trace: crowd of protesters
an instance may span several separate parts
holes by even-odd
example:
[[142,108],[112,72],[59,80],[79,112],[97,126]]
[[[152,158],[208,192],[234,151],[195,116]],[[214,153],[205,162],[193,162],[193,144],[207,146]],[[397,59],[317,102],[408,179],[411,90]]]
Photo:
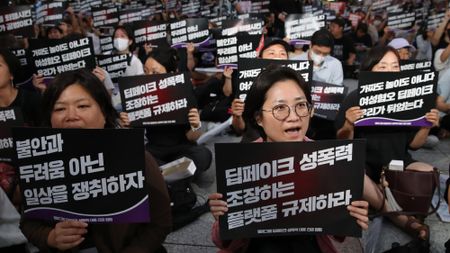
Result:
[[[144,126],[146,186],[150,200],[152,222],[139,224],[90,224],[78,221],[42,222],[21,217],[21,198],[17,178],[19,174],[12,163],[0,161],[0,252],[29,252],[29,244],[36,246],[40,252],[67,251],[76,252],[84,248],[94,247],[100,252],[166,252],[162,243],[173,227],[180,227],[171,206],[175,200],[174,189],[181,186],[189,191],[191,184],[198,184],[212,167],[213,151],[196,142],[208,129],[230,119],[230,126],[225,130],[226,134],[242,137],[242,142],[298,142],[327,139],[350,139],[362,138],[367,140],[363,199],[352,202],[348,207],[349,213],[363,230],[369,227],[368,210],[393,211],[380,189],[381,168],[393,160],[404,160],[406,170],[433,172],[433,166],[413,159],[408,151],[423,148],[433,149],[442,139],[450,138],[450,11],[429,1],[388,1],[406,13],[413,10],[434,14],[441,13],[443,18],[434,26],[428,24],[427,19],[418,20],[406,30],[390,27],[388,20],[389,12],[384,8],[375,8],[377,1],[364,1],[358,4],[345,3],[337,8],[317,0],[279,0],[268,1],[267,12],[259,15],[265,21],[261,31],[262,43],[257,50],[257,58],[275,60],[310,61],[312,65],[312,80],[338,86],[346,86],[346,79],[357,79],[360,71],[383,72],[399,72],[403,60],[429,61],[438,75],[435,107],[423,116],[430,126],[424,127],[383,127],[357,128],[354,122],[365,115],[358,105],[357,90],[349,93],[343,102],[334,122],[314,115],[309,83],[289,68],[280,67],[268,68],[257,77],[245,101],[237,97],[237,68],[214,66],[214,74],[200,71],[201,60],[210,56],[216,59],[217,54],[208,55],[197,45],[190,43],[181,48],[172,48],[169,42],[157,45],[149,43],[137,47],[131,23],[121,23],[108,29],[95,27],[92,11],[80,11],[69,4],[62,19],[50,25],[34,24],[34,35],[26,38],[0,32],[0,109],[14,107],[22,110],[25,125],[31,127],[68,128],[132,128],[129,116],[122,107],[119,93],[110,73],[97,65],[92,70],[80,69],[53,76],[51,81],[29,68],[23,68],[13,50],[29,48],[30,40],[68,40],[90,37],[95,55],[102,54],[100,37],[111,36],[113,48],[109,54],[127,55],[127,66],[121,77],[189,72],[197,104],[187,112],[185,125]],[[337,252],[330,242],[335,237],[321,236],[272,237],[266,239],[247,238],[240,240],[226,241],[220,239],[218,218],[229,211],[221,193],[208,193],[210,196],[198,196],[187,212],[193,214],[180,222],[183,226],[209,210],[216,220],[212,228],[212,241],[225,252],[297,252],[307,248],[311,252]],[[285,23],[288,15],[312,12],[313,8],[333,11],[334,15],[303,44],[294,43],[286,34]],[[184,157],[191,159],[197,169],[193,175],[173,185],[164,182],[158,167]],[[393,223],[415,238],[425,241],[430,240],[430,229],[424,220],[412,215],[389,215]],[[222,1],[206,0],[201,2],[210,12],[236,18],[252,9],[251,1]],[[164,8],[145,19],[172,22],[189,18],[178,9],[168,10],[169,1],[155,1]],[[286,104],[287,116],[281,119],[275,117],[275,107],[264,113],[263,107],[273,101],[297,102],[294,107]],[[211,20],[208,25],[211,31],[220,31],[220,26]],[[18,1],[12,6],[36,3]],[[288,130],[279,124],[296,125]],[[287,130],[295,138],[285,137]],[[119,3],[124,9],[130,3]],[[302,97],[302,104],[296,101],[297,97]],[[447,180],[446,201],[449,193]]]

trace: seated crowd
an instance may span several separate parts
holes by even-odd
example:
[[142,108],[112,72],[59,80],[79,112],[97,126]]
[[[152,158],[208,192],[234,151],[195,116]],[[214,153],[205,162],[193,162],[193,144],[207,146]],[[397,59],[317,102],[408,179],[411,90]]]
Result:
[[[187,224],[209,211],[215,220],[211,230],[213,243],[223,252],[338,252],[330,240],[343,241],[341,237],[333,235],[303,235],[221,240],[219,218],[228,212],[228,205],[222,193],[209,192],[202,196],[193,193],[212,169],[213,150],[197,142],[206,131],[227,120],[231,123],[224,133],[242,138],[240,142],[310,142],[314,140],[335,139],[349,140],[366,139],[365,161],[362,198],[352,201],[347,207],[348,212],[358,226],[365,230],[370,227],[369,212],[390,212],[395,211],[386,198],[381,181],[383,169],[392,160],[402,160],[407,171],[433,172],[433,165],[413,159],[409,151],[424,148],[433,149],[441,140],[450,137],[450,39],[450,11],[446,12],[437,28],[428,27],[425,21],[407,32],[388,27],[386,13],[372,12],[372,8],[347,9],[314,33],[307,44],[295,44],[285,35],[284,24],[288,14],[302,13],[302,4],[316,1],[270,1],[269,12],[264,18],[263,36],[265,42],[257,49],[257,58],[271,60],[311,61],[312,67],[312,80],[343,87],[346,79],[357,79],[360,72],[399,72],[403,60],[429,61],[438,75],[435,107],[424,115],[428,127],[391,127],[387,126],[357,127],[354,123],[365,115],[358,103],[358,88],[345,96],[334,121],[315,116],[310,83],[291,68],[271,64],[256,77],[244,101],[237,94],[238,68],[215,66],[214,74],[200,72],[197,68],[205,54],[198,45],[188,42],[184,48],[173,48],[168,43],[156,46],[149,43],[137,46],[132,28],[127,24],[119,24],[109,33],[105,34],[93,25],[92,12],[75,13],[72,7],[66,8],[64,20],[46,28],[35,24],[35,39],[54,40],[91,37],[95,54],[100,54],[100,36],[109,35],[113,41],[112,54],[127,55],[127,66],[121,77],[146,76],[180,73],[190,73],[196,102],[183,116],[186,123],[167,125],[149,125],[144,127],[146,191],[149,197],[151,222],[130,224],[95,224],[74,220],[47,222],[21,217],[22,203],[18,182],[19,173],[12,163],[0,161],[0,252],[29,252],[29,244],[36,246],[39,252],[75,252],[87,248],[96,248],[98,252],[166,252],[163,243],[170,232]],[[119,91],[110,73],[101,67],[68,71],[55,76],[50,80],[34,72],[30,81],[22,80],[28,69],[24,69],[12,49],[28,47],[28,39],[0,33],[0,109],[15,107],[22,111],[25,126],[32,127],[94,129],[134,128],[128,113],[122,106]],[[430,229],[422,217],[401,213],[390,213],[387,218],[415,239],[430,241]],[[196,168],[192,176],[169,183],[164,180],[159,167],[184,157],[191,159]],[[187,18],[176,11],[153,15],[153,20],[173,21]],[[236,11],[246,11],[242,1],[226,1]],[[187,199],[193,195],[194,199],[177,210],[180,199]],[[285,110],[285,117],[277,118],[276,110]],[[359,18],[356,24],[348,19],[350,13]],[[448,181],[444,200],[450,201]],[[210,30],[217,29],[217,24],[210,22]],[[180,197],[180,189],[186,197]]]

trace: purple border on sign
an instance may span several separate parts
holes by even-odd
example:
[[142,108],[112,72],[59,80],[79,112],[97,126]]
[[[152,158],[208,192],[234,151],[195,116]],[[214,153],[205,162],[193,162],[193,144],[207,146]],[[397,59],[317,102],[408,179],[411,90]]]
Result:
[[422,117],[414,120],[398,120],[379,117],[362,119],[355,122],[355,126],[398,126],[429,127],[433,124],[426,120],[425,116]]
[[218,68],[224,69],[225,67],[229,67],[233,69],[237,69],[238,68],[238,64],[236,63],[230,63],[228,64],[223,64],[217,65],[217,69]]
[[290,45],[309,45],[311,42],[309,40],[297,39],[293,39],[291,40],[290,41]]
[[[103,214],[99,215],[79,214],[62,210],[51,208],[39,208],[29,210],[24,213],[25,217],[31,219],[58,220],[64,220],[68,219],[73,220],[84,220],[89,223],[142,223],[150,221],[149,200],[147,195],[141,202],[127,211],[113,214]],[[108,219],[110,221],[99,221],[99,219],[103,220]],[[55,219],[55,217],[59,217],[62,219]]]
[[[194,43],[194,47],[203,47],[208,46],[210,45],[210,41],[212,38],[211,34],[210,36],[203,41],[198,43]],[[170,47],[178,49],[180,48],[184,48],[191,42],[182,42],[174,44]]]

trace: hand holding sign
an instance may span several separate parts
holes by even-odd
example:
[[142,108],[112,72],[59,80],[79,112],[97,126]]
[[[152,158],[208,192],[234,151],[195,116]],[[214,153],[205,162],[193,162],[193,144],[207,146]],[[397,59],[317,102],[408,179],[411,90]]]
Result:
[[354,124],[358,119],[362,118],[364,114],[363,110],[361,110],[359,106],[355,106],[348,109],[345,114],[346,120],[347,121],[352,125],[354,125]]
[[64,221],[58,222],[55,226],[50,232],[47,239],[48,245],[53,248],[59,249],[59,250],[63,251],[71,249],[77,246],[82,243],[86,239],[83,237],[87,232],[88,224],[84,222],[71,220]]
[[198,129],[200,126],[200,116],[197,109],[195,108],[191,108],[189,111],[188,115],[189,123],[192,129]]
[[426,113],[425,116],[426,120],[432,124],[431,126],[426,126],[426,128],[430,128],[437,127],[439,126],[439,122],[440,118],[439,115],[439,111],[436,109],[431,109],[430,112]]
[[208,196],[209,202],[210,211],[215,219],[217,221],[221,215],[224,215],[228,210],[227,204],[225,201],[221,200],[223,197],[223,195],[219,193],[213,193]]
[[369,205],[367,201],[352,201],[351,205],[347,206],[347,210],[348,210],[351,216],[355,217],[358,224],[362,229],[367,230],[369,225],[368,210]]

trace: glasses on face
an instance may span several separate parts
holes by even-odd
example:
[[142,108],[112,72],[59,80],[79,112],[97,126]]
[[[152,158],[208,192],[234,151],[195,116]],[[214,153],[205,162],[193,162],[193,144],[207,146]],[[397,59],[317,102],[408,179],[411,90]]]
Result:
[[[284,121],[285,120],[289,117],[291,110],[292,107],[286,104],[279,104],[268,110],[266,109],[261,109],[261,111],[268,112],[272,112],[274,118],[280,121]],[[293,107],[295,112],[298,117],[305,117],[309,116],[311,111],[312,105],[309,103],[305,101],[301,102],[297,102]]]

